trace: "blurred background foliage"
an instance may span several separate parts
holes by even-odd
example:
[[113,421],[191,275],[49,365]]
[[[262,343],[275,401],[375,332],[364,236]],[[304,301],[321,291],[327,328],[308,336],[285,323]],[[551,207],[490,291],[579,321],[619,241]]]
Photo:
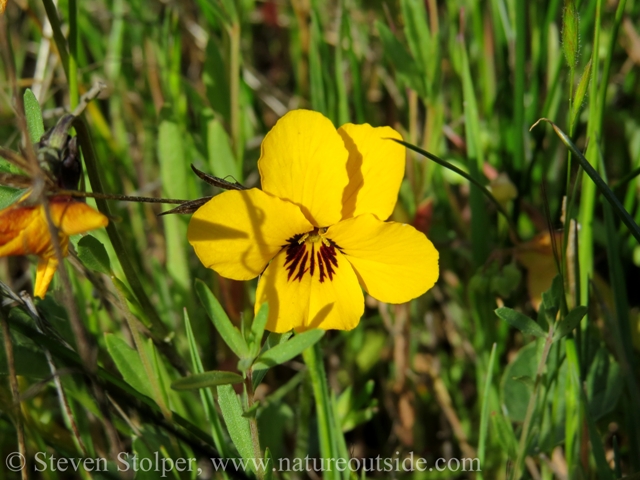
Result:
[[[98,80],[107,86],[85,112],[105,193],[189,199],[218,193],[193,175],[189,165],[250,187],[260,186],[256,164],[263,135],[291,108],[314,108],[338,125],[349,122],[393,126],[409,142],[443,158],[486,185],[508,213],[513,229],[479,191],[458,175],[411,151],[394,218],[426,232],[440,252],[441,279],[429,293],[407,305],[384,305],[368,297],[366,313],[355,331],[327,333],[320,344],[347,455],[366,458],[414,455],[425,459],[480,457],[482,473],[398,473],[397,478],[617,478],[640,471],[640,313],[640,246],[614,215],[553,130],[546,123],[528,130],[541,117],[548,118],[569,134],[638,223],[640,148],[640,2],[633,0],[553,0],[534,2],[515,0],[337,0],[191,0],[187,1],[95,0],[9,0],[3,24],[11,43],[20,92],[29,87],[40,103],[47,129]],[[203,456],[217,446],[202,431],[220,431],[211,395],[171,390],[168,385],[192,369],[190,354],[197,350],[205,369],[237,371],[237,358],[215,330],[195,294],[194,279],[207,282],[236,326],[250,328],[256,282],[239,283],[220,278],[199,263],[186,239],[187,216],[157,216],[170,206],[110,201],[112,224],[122,244],[104,229],[73,243],[75,252],[66,263],[76,304],[113,403],[107,416],[98,394],[66,357],[60,377],[69,408],[61,408],[40,337],[18,299],[3,302],[12,332],[27,451],[47,450],[71,457],[107,457],[118,448],[146,456],[158,450],[168,457]],[[311,380],[302,362],[295,359],[270,370],[255,391],[261,443],[277,459],[320,455]],[[544,350],[546,339],[510,326],[493,312],[506,305],[548,327],[544,316],[565,315],[579,304],[589,309],[575,330]],[[17,152],[21,143],[5,56],[0,67],[0,143]],[[0,354],[0,453],[16,451],[16,430],[6,358]],[[58,277],[39,309],[56,334],[74,346]],[[32,289],[34,265],[24,258],[0,259],[0,278],[16,292]],[[68,38],[70,57],[67,68],[51,34],[57,30]],[[280,478],[304,478],[309,474],[283,473]],[[3,207],[8,205],[10,189],[2,188]],[[123,251],[130,263],[130,272],[121,266]],[[57,7],[59,26],[48,21]],[[142,404],[135,391],[155,400]],[[536,379],[541,358],[547,369]],[[237,456],[227,441],[225,455]],[[52,472],[42,478],[70,478]],[[132,334],[139,319],[142,334]],[[177,412],[181,419],[157,413]]]

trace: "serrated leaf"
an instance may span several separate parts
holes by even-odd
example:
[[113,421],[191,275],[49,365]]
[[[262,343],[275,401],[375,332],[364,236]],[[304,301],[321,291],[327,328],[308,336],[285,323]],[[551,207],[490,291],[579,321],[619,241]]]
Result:
[[26,120],[29,137],[32,143],[38,143],[45,132],[40,104],[30,88],[26,90],[23,97]]
[[226,371],[209,371],[201,373],[197,373],[177,380],[172,383],[171,388],[175,390],[186,390],[206,388],[237,383],[241,383],[243,381],[243,377],[235,373]]
[[576,328],[582,319],[586,314],[588,310],[586,306],[577,306],[562,319],[558,324],[555,332],[553,338],[554,342],[560,339]]
[[86,235],[78,241],[77,248],[77,255],[81,262],[89,269],[95,271],[108,275],[111,273],[110,259],[104,245],[94,237],[90,235]]
[[266,351],[257,358],[252,367],[254,370],[258,370],[272,367],[283,363],[292,359],[317,342],[325,335],[325,330],[313,329],[297,335],[288,341],[278,345]]
[[207,285],[199,279],[196,279],[195,287],[198,296],[207,313],[223,340],[236,355],[241,359],[249,357],[249,348],[239,330],[233,325],[222,307]]
[[525,334],[533,335],[540,338],[546,337],[546,333],[539,324],[525,315],[510,308],[506,307],[502,307],[495,310],[495,313],[502,319]]

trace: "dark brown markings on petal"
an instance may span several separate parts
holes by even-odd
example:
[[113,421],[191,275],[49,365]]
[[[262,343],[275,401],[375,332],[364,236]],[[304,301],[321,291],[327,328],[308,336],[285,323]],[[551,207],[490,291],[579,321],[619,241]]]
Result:
[[310,265],[309,272],[311,277],[313,277],[315,269],[315,247],[313,243],[311,246]]
[[[288,280],[290,280],[302,258],[305,258],[304,263],[306,263],[306,243],[299,244],[298,242],[302,235],[295,235],[288,240],[288,245],[286,245],[286,259],[284,264],[288,271]],[[297,274],[295,278],[299,277]],[[304,272],[304,266],[303,268],[303,274]]]
[[305,251],[304,255],[301,260],[299,266],[298,272],[294,278],[294,280],[298,279],[297,280],[301,281],[305,272],[307,271],[306,266],[307,261],[308,257],[308,252]]
[[[323,283],[327,275],[329,280],[333,280],[333,276],[335,272],[334,267],[338,266],[336,249],[334,245],[329,246],[323,245],[320,246],[318,256],[319,264],[321,265],[320,272],[320,282]],[[326,269],[326,275],[324,274]]]

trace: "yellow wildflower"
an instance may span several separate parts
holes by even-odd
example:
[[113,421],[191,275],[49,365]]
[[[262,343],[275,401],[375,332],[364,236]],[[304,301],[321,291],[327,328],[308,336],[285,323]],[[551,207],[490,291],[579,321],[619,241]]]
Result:
[[[19,202],[0,211],[0,257],[14,255],[25,255],[32,254],[39,256],[34,292],[34,296],[44,298],[58,264],[43,205],[26,206]],[[57,196],[49,199],[49,206],[52,222],[58,229],[59,241],[63,256],[68,255],[68,244],[69,236],[90,231],[108,225],[107,217],[85,204],[67,196]]]
[[390,303],[403,303],[420,295],[433,286],[438,277],[438,253],[426,236],[409,225],[385,221],[393,212],[405,167],[405,148],[388,138],[402,139],[399,133],[389,127],[374,128],[369,125],[347,124],[336,130],[331,121],[316,112],[296,109],[282,117],[264,139],[258,164],[263,190],[228,191],[216,196],[196,211],[189,224],[188,239],[203,264],[225,277],[237,280],[248,280],[260,275],[255,310],[268,301],[270,310],[267,329],[273,332],[302,331],[312,328],[349,330],[356,326],[364,311],[364,299],[361,287],[378,300]]

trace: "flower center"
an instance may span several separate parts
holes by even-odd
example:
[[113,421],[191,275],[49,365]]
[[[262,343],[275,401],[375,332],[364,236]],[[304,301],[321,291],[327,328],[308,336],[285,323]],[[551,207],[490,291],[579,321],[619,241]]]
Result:
[[324,236],[328,228],[315,228],[313,231],[302,234],[295,235],[287,240],[286,249],[286,254],[285,267],[288,272],[288,281],[296,280],[301,281],[305,274],[309,274],[312,278],[318,271],[318,280],[322,283],[327,279],[332,280],[335,273],[335,269],[338,267],[337,252],[341,250],[339,246]]

